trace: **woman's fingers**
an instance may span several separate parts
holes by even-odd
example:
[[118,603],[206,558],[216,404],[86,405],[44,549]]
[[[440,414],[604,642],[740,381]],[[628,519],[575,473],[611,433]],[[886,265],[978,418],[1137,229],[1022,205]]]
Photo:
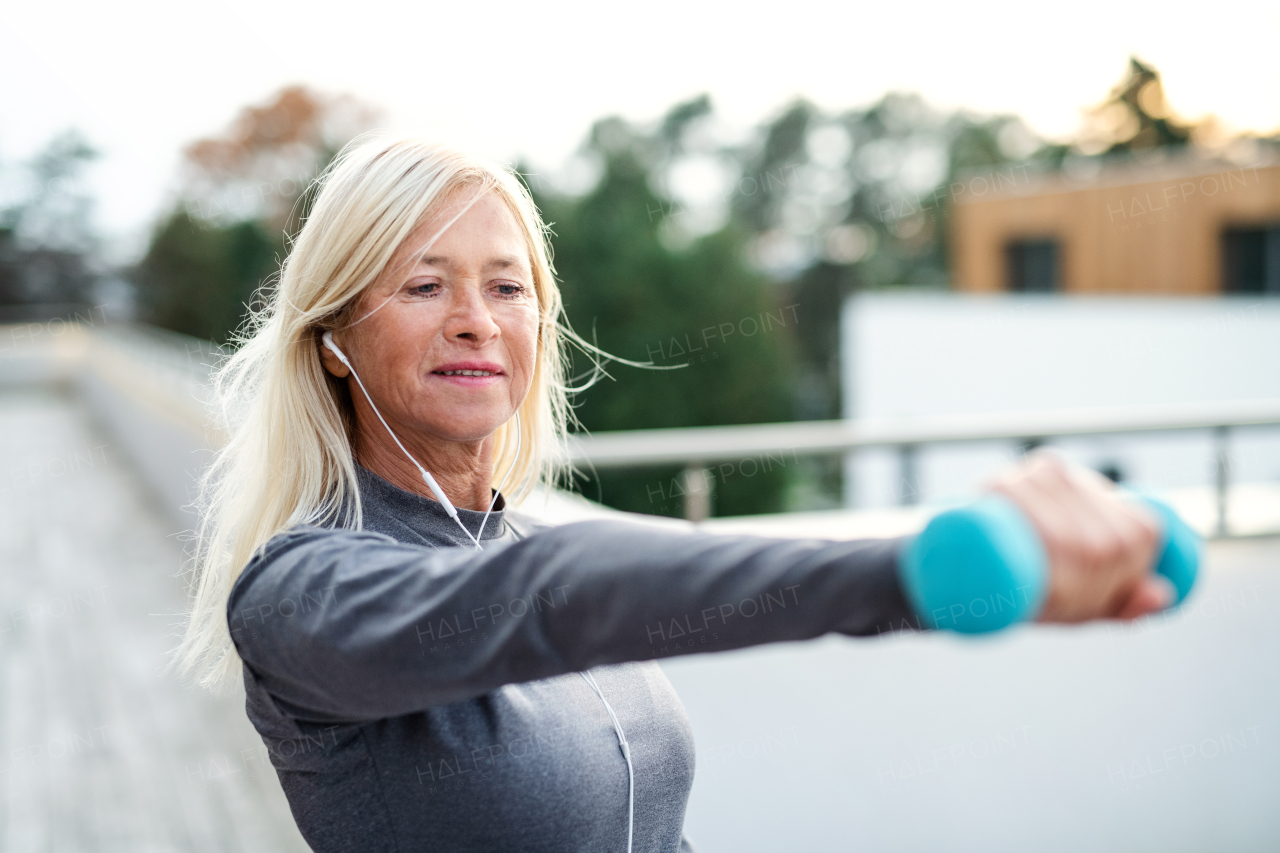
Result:
[[1040,536],[1050,565],[1049,593],[1040,616],[1041,621],[1076,622],[1098,618],[1116,618],[1137,608],[1161,609],[1157,592],[1143,587],[1144,578],[1149,578],[1159,529],[1154,516],[1134,502],[1123,498],[1110,482],[1093,472],[1074,466],[1052,454],[1043,452],[1035,454],[989,486],[1018,504]]
[[1164,610],[1174,601],[1175,593],[1172,584],[1165,578],[1158,575],[1144,578],[1132,592],[1127,600],[1122,602],[1114,618],[1121,620],[1134,620]]
[[[1060,514],[1059,527],[1066,530],[1049,548],[1051,572],[1056,567],[1058,598],[1050,603],[1059,606],[1055,617],[1068,621],[1078,621],[1090,618],[1104,608],[1105,602],[1113,597],[1117,588],[1123,581],[1116,569],[1117,560],[1123,547],[1098,502],[1098,494],[1087,491],[1080,480],[1071,477],[1063,461],[1046,453],[1033,478],[1036,487],[1052,496],[1054,512]],[[1056,586],[1051,582],[1051,596]]]
[[1029,457],[1005,478],[994,485],[994,489],[1014,501],[1024,513],[1041,539],[1050,568],[1048,596],[1040,618],[1056,621],[1078,621],[1087,618],[1098,607],[1091,599],[1099,596],[1098,581],[1093,577],[1092,552],[1102,548],[1102,528],[1097,519],[1071,495],[1070,483],[1062,472],[1063,462],[1047,453],[1037,453]]
[[1150,576],[1158,534],[1158,524],[1154,516],[1144,507],[1120,493],[1112,483],[1094,472],[1078,467],[1070,467],[1065,470],[1075,487],[1071,500],[1083,513],[1088,513],[1101,530],[1091,544],[1089,554],[1093,575],[1098,580],[1094,591],[1097,597],[1093,603],[1104,617],[1118,614],[1142,580]]

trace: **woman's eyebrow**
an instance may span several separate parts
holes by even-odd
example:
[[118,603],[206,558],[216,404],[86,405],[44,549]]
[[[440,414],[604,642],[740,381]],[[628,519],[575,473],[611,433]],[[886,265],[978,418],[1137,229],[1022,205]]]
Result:
[[[524,267],[527,261],[519,256],[510,255],[493,258],[484,265],[485,270],[502,269],[508,269],[514,267]],[[449,256],[432,255],[423,257],[418,260],[418,266],[433,266],[451,268],[456,265]]]
[[518,256],[503,256],[492,260],[485,267],[489,269],[506,269],[514,267],[522,267],[526,266],[526,259]]

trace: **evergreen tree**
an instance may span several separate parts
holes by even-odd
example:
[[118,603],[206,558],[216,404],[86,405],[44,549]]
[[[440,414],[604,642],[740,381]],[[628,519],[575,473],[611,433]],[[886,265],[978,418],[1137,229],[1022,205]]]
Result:
[[59,314],[93,305],[100,276],[95,259],[99,244],[90,222],[93,200],[80,189],[79,181],[86,166],[99,155],[79,132],[70,129],[54,137],[36,157],[21,169],[25,177],[17,183],[27,191],[0,212],[0,306],[24,306]]
[[[681,246],[670,246],[663,233],[683,212],[676,199],[655,190],[656,176],[680,151],[684,128],[708,110],[705,98],[674,108],[654,134],[645,133],[617,118],[596,124],[586,145],[587,154],[600,158],[603,173],[595,188],[578,198],[535,191],[535,197],[554,230],[553,247],[569,320],[578,332],[615,356],[675,369],[646,369],[613,364],[607,377],[579,396],[576,411],[581,426],[589,431],[713,425],[778,421],[791,418],[790,343],[796,313],[778,302],[779,293],[745,262],[746,232],[734,222]],[[584,493],[616,507],[643,512],[678,515],[683,511],[683,486],[676,468],[598,472],[580,486]],[[763,465],[760,460],[743,460],[713,467],[711,481],[717,515],[781,510],[789,469],[775,459]],[[589,368],[581,357],[574,362],[579,373]]]

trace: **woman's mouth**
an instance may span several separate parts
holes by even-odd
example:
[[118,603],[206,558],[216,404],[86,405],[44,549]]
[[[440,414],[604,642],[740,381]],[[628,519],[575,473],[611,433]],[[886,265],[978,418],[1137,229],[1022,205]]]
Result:
[[483,386],[492,384],[505,375],[500,366],[492,363],[472,362],[445,364],[433,370],[431,375],[439,377],[453,384],[467,386]]

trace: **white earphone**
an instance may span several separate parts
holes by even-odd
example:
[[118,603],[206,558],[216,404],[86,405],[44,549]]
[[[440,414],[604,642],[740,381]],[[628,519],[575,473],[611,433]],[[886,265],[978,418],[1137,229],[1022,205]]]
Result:
[[[516,415],[517,446],[511,465],[496,490],[477,534],[473,536],[458,516],[456,509],[432,476],[407,450],[381,415],[355,369],[347,357],[333,341],[332,331],[325,331],[322,336],[323,344],[349,369],[381,423],[403,453],[417,468],[426,484],[447,512],[473,542],[477,550],[482,550],[479,539],[482,534],[497,497],[514,467],[521,448],[521,433],[518,411]],[[615,729],[628,771],[628,820],[627,853],[632,853],[632,844],[634,824],[634,773],[628,742],[618,719],[594,678],[589,672],[579,672],[582,677],[601,700]]]

